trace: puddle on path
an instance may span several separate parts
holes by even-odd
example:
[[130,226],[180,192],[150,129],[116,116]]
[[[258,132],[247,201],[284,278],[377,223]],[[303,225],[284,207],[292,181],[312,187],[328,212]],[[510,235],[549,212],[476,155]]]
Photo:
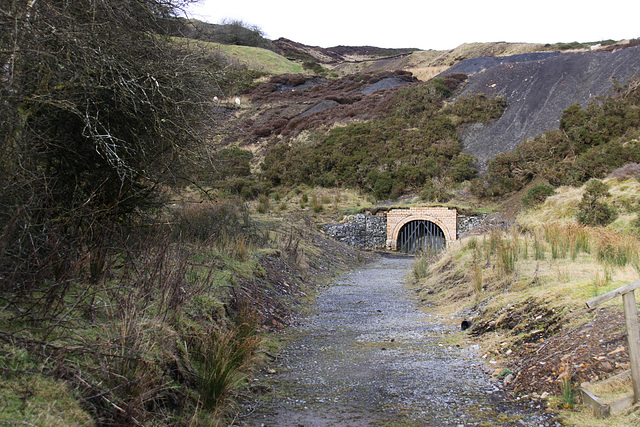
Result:
[[341,277],[318,295],[313,314],[304,319],[296,332],[296,336],[275,362],[268,367],[277,373],[257,379],[273,389],[273,393],[246,406],[245,417],[237,419],[235,425],[276,427],[283,426],[460,426],[493,425],[554,426],[560,424],[540,409],[532,408],[511,402],[489,378],[483,361],[470,349],[443,346],[439,342],[443,335],[454,331],[450,326],[430,321],[428,316],[419,310],[403,285],[412,267],[412,258],[386,257]]

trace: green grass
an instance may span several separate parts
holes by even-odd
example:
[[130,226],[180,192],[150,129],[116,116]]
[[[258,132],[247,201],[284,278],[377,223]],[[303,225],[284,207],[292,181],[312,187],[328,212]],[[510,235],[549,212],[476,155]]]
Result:
[[252,69],[270,74],[293,74],[302,73],[303,69],[302,65],[291,61],[269,50],[261,48],[245,46],[225,45],[214,43],[207,43],[213,49],[221,51],[228,56]]
[[303,66],[288,59],[272,51],[261,48],[248,46],[228,45],[217,43],[198,40],[174,37],[173,40],[177,43],[188,43],[211,52],[220,54],[239,64],[244,65],[249,69],[263,73],[276,75],[279,74],[295,74],[303,72]]
[[38,363],[34,362],[27,350],[6,344],[0,347],[0,367],[2,374],[0,382],[0,425],[36,425],[59,426],[91,426],[95,424],[90,416],[80,406],[77,400],[63,382],[48,378],[38,373]]

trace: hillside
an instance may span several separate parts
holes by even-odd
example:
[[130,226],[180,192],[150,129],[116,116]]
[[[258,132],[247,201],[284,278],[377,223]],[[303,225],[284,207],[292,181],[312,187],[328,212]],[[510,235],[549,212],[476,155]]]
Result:
[[[482,93],[491,96],[505,96],[507,107],[500,119],[490,123],[475,123],[468,126],[461,134],[464,151],[477,158],[480,169],[485,170],[488,162],[499,153],[511,150],[524,140],[557,128],[562,111],[574,104],[585,106],[600,97],[610,95],[615,84],[623,85],[631,78],[640,74],[640,47],[633,43],[595,51],[546,51],[545,46],[532,44],[488,43],[465,44],[449,51],[423,51],[415,50],[408,53],[391,52],[385,57],[368,55],[353,48],[351,57],[336,54],[337,48],[322,49],[302,45],[287,41],[289,47],[309,54],[325,65],[341,73],[363,73],[398,70],[409,71],[421,80],[453,74],[467,74],[468,80],[458,97]],[[276,46],[284,41],[275,41]]]
[[460,96],[476,93],[505,96],[508,105],[501,117],[493,123],[469,126],[462,135],[463,150],[477,157],[482,167],[497,154],[513,149],[524,140],[541,134],[548,130],[557,129],[562,111],[574,104],[585,106],[601,97],[612,94],[614,84],[626,84],[629,78],[640,75],[640,45],[611,52],[559,53],[539,53],[500,57],[470,59],[459,63],[442,74],[463,73],[469,75],[469,79]]
[[305,45],[287,39],[281,38],[273,42],[277,52],[291,59],[315,61],[327,69],[339,75],[343,75],[381,71],[392,71],[399,70],[410,71],[419,79],[425,81],[444,71],[459,62],[472,58],[506,56],[524,53],[537,52],[545,49],[545,45],[525,43],[466,43],[450,50],[421,50],[413,48],[395,49],[384,49],[368,46],[340,46],[325,48]]
[[[623,86],[640,71],[640,47],[633,44],[620,45],[610,50],[573,52],[541,51],[542,45],[467,44],[446,53],[416,51],[406,55],[336,63],[336,68],[351,65],[374,70],[332,77],[309,74],[289,74],[272,76],[242,93],[243,103],[239,108],[221,104],[217,109],[220,119],[217,143],[219,147],[235,145],[251,152],[252,179],[274,178],[273,184],[289,186],[301,183],[330,186],[353,185],[371,193],[377,185],[386,187],[389,192],[377,192],[377,197],[424,193],[433,201],[442,201],[461,191],[459,184],[475,176],[466,169],[469,162],[459,152],[476,159],[473,164],[482,174],[495,156],[513,149],[527,139],[558,128],[563,111],[573,104],[585,106]],[[337,139],[344,141],[343,154],[348,153],[355,167],[367,169],[356,179],[348,179],[339,168],[347,168],[344,162],[330,161],[320,152]],[[436,73],[438,78],[424,82],[407,70],[381,71],[391,61],[406,68],[413,66]],[[341,48],[342,56],[325,49],[327,64],[359,51],[362,56],[367,50]],[[367,141],[369,151],[353,154],[357,141]],[[485,115],[487,103],[504,105],[505,109]],[[448,161],[432,153],[432,147],[447,155]],[[448,170],[455,164],[465,172]],[[439,82],[444,82],[445,91],[439,92]],[[374,159],[365,160],[365,152]],[[484,53],[495,56],[473,56]],[[326,159],[318,163],[318,156]],[[249,193],[256,194],[256,186]]]
[[302,73],[303,69],[302,65],[292,61],[270,50],[258,47],[234,45],[216,44],[211,44],[208,48],[216,50],[228,57],[231,63],[241,64],[252,70],[272,75],[277,74]]

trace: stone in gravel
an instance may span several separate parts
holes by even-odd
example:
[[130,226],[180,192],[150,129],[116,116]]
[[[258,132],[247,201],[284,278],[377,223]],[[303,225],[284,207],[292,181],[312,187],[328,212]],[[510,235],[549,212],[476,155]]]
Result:
[[512,374],[510,374],[506,376],[503,381],[503,384],[506,386],[512,382],[514,377],[514,375]]
[[600,365],[600,369],[605,372],[611,372],[614,370],[614,366],[608,361],[602,361],[598,364]]

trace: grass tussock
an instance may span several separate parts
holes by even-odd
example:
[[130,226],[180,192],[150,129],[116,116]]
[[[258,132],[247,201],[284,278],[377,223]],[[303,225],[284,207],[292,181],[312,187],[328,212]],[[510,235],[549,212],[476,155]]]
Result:
[[212,330],[203,337],[197,335],[190,340],[192,354],[194,361],[200,400],[205,409],[215,412],[231,404],[230,399],[234,391],[241,387],[246,380],[246,374],[251,368],[259,348],[260,340],[256,333],[258,324],[256,315],[245,307],[238,317],[237,324],[229,328]]

